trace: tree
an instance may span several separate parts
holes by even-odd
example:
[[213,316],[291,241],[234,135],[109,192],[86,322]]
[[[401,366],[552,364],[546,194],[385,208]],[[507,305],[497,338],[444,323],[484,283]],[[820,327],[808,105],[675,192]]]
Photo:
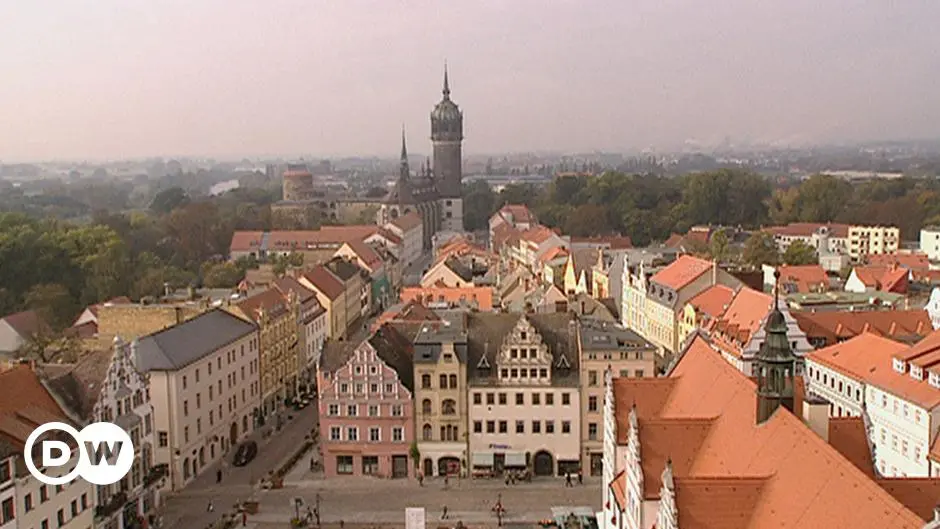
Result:
[[480,180],[463,185],[464,226],[466,230],[470,231],[483,230],[488,228],[488,222],[491,215],[496,212],[495,207],[497,197],[495,193],[486,181]]
[[773,235],[767,232],[761,231],[753,234],[749,237],[744,246],[743,255],[744,262],[756,268],[758,268],[765,264],[772,266],[779,265],[780,257]]
[[601,205],[585,204],[576,208],[568,215],[563,225],[565,234],[575,236],[589,236],[603,234],[609,234],[612,230],[608,219],[609,213],[606,207]]
[[60,284],[44,284],[35,285],[26,293],[25,302],[28,308],[37,312],[43,322],[48,325],[55,334],[70,325],[77,311],[75,301],[68,289]]
[[818,263],[818,257],[814,248],[803,241],[798,240],[791,243],[783,254],[783,262],[788,265],[805,265]]
[[730,248],[730,240],[725,230],[721,229],[716,231],[711,237],[709,243],[709,251],[711,258],[719,263],[721,263],[728,257]]
[[416,470],[419,468],[421,455],[417,442],[413,440],[409,448],[409,454],[413,461]]
[[203,268],[203,283],[208,288],[235,288],[244,276],[244,272],[235,263],[207,263]]
[[173,187],[168,189],[158,192],[150,204],[149,209],[157,213],[166,214],[183,205],[189,201],[189,198],[184,190],[180,187]]
[[852,185],[848,182],[835,176],[818,174],[810,177],[799,186],[797,202],[798,214],[798,220],[805,222],[831,222],[844,210],[852,195]]

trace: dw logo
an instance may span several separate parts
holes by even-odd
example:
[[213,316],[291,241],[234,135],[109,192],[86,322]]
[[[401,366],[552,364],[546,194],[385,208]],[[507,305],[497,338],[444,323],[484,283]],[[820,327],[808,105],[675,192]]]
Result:
[[[130,472],[134,459],[134,449],[130,435],[114,423],[99,422],[88,425],[80,431],[65,423],[51,422],[43,425],[32,432],[26,440],[24,454],[26,467],[36,479],[48,485],[63,485],[73,481],[79,477],[95,485],[108,485],[118,482]],[[33,447],[40,435],[52,430],[60,430],[69,434],[77,443],[79,460],[74,469],[64,475],[56,477],[44,475],[37,467],[33,460]],[[61,467],[66,466],[71,458],[71,449],[67,443],[57,440],[44,440],[41,445],[41,459],[44,468]]]

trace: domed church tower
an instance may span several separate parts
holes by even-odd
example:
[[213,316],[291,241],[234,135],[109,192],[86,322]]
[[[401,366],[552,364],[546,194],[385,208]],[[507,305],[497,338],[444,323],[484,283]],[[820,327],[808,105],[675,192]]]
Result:
[[441,229],[452,231],[463,231],[462,186],[462,160],[463,116],[458,106],[451,100],[447,68],[445,62],[443,85],[443,99],[436,104],[431,114],[431,138],[433,146],[433,173],[439,194],[439,201],[441,212]]

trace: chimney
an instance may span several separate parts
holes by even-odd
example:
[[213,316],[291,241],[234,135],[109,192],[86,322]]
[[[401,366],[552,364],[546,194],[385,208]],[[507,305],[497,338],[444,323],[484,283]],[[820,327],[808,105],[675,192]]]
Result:
[[803,400],[803,408],[802,412],[804,423],[812,430],[824,440],[828,443],[829,437],[829,402],[823,398],[810,395],[806,395]]
[[713,260],[712,273],[712,285],[716,285],[717,284],[718,272],[718,264],[717,260]]
[[176,324],[180,324],[183,323],[184,319],[183,311],[182,307],[174,307]]

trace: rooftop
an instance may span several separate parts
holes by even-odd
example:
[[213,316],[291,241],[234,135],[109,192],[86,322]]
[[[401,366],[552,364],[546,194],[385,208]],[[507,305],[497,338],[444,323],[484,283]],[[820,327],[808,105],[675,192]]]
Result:
[[257,327],[251,323],[220,309],[214,309],[181,323],[139,339],[136,351],[138,369],[142,372],[155,371],[175,371],[204,358],[225,346],[256,331]]
[[653,275],[650,281],[670,288],[677,291],[683,288],[711,269],[715,264],[712,262],[688,255],[681,255],[678,259]]

